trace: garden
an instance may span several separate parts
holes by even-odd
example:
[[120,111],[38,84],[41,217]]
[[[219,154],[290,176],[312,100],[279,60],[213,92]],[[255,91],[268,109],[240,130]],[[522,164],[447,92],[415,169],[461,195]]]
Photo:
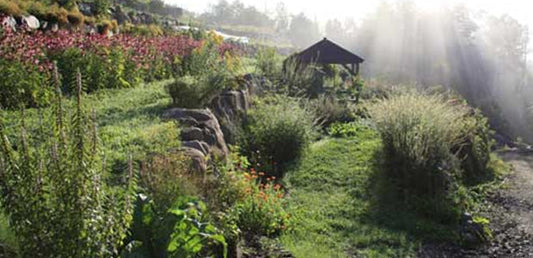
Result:
[[[381,257],[414,256],[425,242],[451,243],[474,249],[491,241],[490,218],[484,217],[484,196],[495,189],[508,168],[494,153],[493,134],[486,118],[452,90],[423,88],[413,85],[388,85],[377,80],[364,81],[359,75],[347,81],[343,70],[333,65],[311,64],[304,66],[286,61],[274,49],[264,48],[251,55],[213,33],[193,36],[189,33],[158,35],[116,34],[88,34],[79,30],[37,31],[13,30],[5,26],[0,32],[0,134],[1,138],[0,157],[0,252],[7,257],[340,257],[346,256]],[[188,114],[179,117],[165,114]]]

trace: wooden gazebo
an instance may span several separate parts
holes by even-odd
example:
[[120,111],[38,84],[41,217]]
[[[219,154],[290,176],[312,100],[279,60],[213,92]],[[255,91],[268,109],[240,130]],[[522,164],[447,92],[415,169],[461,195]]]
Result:
[[358,76],[360,64],[364,61],[364,59],[353,53],[347,50],[324,37],[324,39],[318,42],[306,49],[298,53],[292,57],[296,59],[300,63],[332,64],[336,64],[341,65],[348,70],[351,75]]

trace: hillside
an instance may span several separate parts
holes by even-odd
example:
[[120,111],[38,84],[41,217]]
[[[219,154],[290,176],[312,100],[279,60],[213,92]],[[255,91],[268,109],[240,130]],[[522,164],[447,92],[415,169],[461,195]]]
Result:
[[[111,7],[107,1],[74,2],[0,1],[2,25],[0,37],[0,131],[0,256],[4,257],[448,257],[529,255],[531,234],[529,191],[533,187],[531,161],[528,148],[512,149],[495,141],[499,136],[491,129],[500,121],[480,110],[464,89],[414,83],[402,84],[399,78],[363,77],[358,70],[364,59],[328,40],[303,54],[286,59],[273,48],[259,47],[250,52],[216,33],[189,28],[186,32],[175,29],[183,12],[157,1],[120,1]],[[236,2],[228,6],[238,11],[222,27],[254,33],[279,34],[278,21]],[[301,29],[315,26],[304,14],[292,18]],[[53,28],[46,26],[27,27],[39,15],[38,22],[54,23]],[[215,23],[221,14],[209,13],[199,17]],[[306,44],[306,39],[296,35],[291,43]],[[336,54],[330,58],[314,58],[331,50]],[[126,13],[128,17],[120,22],[115,18]],[[248,26],[238,21],[250,17]],[[341,64],[347,59],[353,67]],[[271,42],[279,47],[283,40]]]

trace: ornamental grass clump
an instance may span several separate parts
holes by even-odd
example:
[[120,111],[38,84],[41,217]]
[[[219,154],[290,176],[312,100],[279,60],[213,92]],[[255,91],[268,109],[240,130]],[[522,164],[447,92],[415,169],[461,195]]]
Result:
[[[480,173],[485,173],[488,160],[484,159],[491,151],[485,144],[488,137],[488,130],[478,128],[486,128],[486,122],[476,122],[476,117],[472,116],[472,109],[463,104],[449,100],[441,95],[429,95],[413,92],[405,92],[392,95],[385,99],[380,100],[371,106],[370,113],[381,135],[386,163],[386,175],[393,183],[399,196],[411,207],[428,215],[445,217],[454,216],[464,208],[465,202],[461,193],[463,172],[471,169],[463,167],[463,160],[474,160],[478,170],[485,169]],[[477,158],[472,156],[472,145],[476,151]]]
[[271,99],[263,99],[264,103],[258,103],[254,109],[250,110],[244,130],[240,140],[245,155],[250,158],[255,167],[260,169],[273,176],[281,177],[284,166],[299,157],[303,150],[309,143],[312,137],[314,128],[311,113],[307,110],[301,107],[299,102],[292,98],[279,96]]

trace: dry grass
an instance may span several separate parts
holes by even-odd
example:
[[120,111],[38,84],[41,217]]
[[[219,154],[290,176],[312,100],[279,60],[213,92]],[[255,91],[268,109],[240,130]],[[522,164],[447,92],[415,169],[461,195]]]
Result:
[[13,16],[19,16],[23,14],[24,12],[16,2],[7,0],[0,0],[0,13],[2,13]]

